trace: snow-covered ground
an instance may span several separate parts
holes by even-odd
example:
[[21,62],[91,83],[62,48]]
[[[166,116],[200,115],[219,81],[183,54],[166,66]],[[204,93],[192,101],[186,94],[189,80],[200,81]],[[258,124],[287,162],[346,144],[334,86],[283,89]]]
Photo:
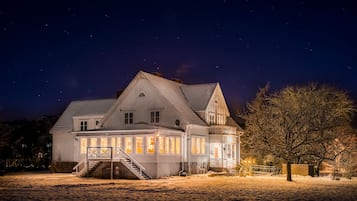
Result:
[[206,175],[198,175],[186,177],[171,177],[163,179],[151,180],[109,180],[89,178],[79,178],[70,174],[32,173],[18,173],[0,176],[0,200],[111,200],[216,200],[325,200],[357,200],[357,178],[353,178],[352,180],[342,179],[338,181],[327,177],[320,178],[316,178],[297,176],[292,175],[294,182],[287,182],[285,176],[271,176],[237,177],[222,176],[210,177]]

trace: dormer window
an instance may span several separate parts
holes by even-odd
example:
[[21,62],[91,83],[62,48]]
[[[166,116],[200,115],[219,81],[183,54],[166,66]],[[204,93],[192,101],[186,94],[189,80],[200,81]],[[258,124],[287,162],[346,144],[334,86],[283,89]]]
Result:
[[132,112],[128,112],[124,114],[124,123],[127,124],[133,124],[133,113]]
[[158,111],[154,111],[150,113],[151,115],[150,114],[151,118],[151,121],[149,122],[154,123],[159,123],[160,121],[160,112]]
[[80,129],[81,131],[85,131],[88,130],[88,122],[86,121],[81,121],[80,124]]

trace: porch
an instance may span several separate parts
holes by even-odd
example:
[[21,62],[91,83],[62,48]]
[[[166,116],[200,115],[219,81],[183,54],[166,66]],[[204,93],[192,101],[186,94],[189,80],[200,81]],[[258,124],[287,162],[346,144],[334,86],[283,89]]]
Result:
[[118,147],[87,147],[87,152],[86,157],[77,164],[73,169],[76,175],[80,177],[90,176],[100,165],[105,163],[110,165],[109,171],[110,179],[113,179],[114,171],[123,171],[124,169],[119,170],[117,165],[114,168],[114,163],[118,163],[127,170],[138,179],[151,179],[151,177],[146,173],[146,169],[137,161]]

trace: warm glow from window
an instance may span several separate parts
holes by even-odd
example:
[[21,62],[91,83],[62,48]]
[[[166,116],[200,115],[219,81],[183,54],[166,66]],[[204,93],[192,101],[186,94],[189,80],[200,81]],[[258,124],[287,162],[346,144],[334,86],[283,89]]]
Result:
[[175,154],[175,137],[171,137],[169,138],[170,144],[170,154]]
[[106,137],[101,137],[100,145],[101,149],[99,150],[101,150],[101,154],[107,154],[108,152],[108,147],[107,149],[108,145],[108,138]]
[[153,136],[149,136],[151,137],[147,137],[147,153],[150,153],[151,154],[155,152],[155,137]]
[[206,151],[205,147],[206,143],[205,145],[205,138],[201,138],[200,145],[200,149],[201,153],[200,151],[201,154],[205,154],[205,149]]
[[203,137],[192,137],[191,144],[191,153],[194,154],[205,154],[205,138]]
[[159,139],[159,153],[161,154],[165,153],[164,148],[164,137],[160,136]]
[[125,137],[125,153],[130,154],[131,154],[133,150],[132,149],[133,146],[132,137]]
[[113,137],[111,139],[111,147],[114,147],[112,148],[116,147],[116,139],[117,138]]
[[176,137],[176,148],[175,146],[176,150],[175,148],[176,154],[178,154],[179,156],[180,152],[181,145],[180,141],[180,137]]
[[164,153],[167,154],[169,153],[169,148],[170,144],[169,141],[169,137],[165,137],[165,148]]
[[80,141],[80,153],[82,154],[86,154],[87,152],[87,138],[81,138]]
[[97,147],[97,138],[90,138],[90,147]]
[[143,154],[143,144],[144,146],[143,141],[143,137],[137,137],[135,138],[136,142],[136,154]]

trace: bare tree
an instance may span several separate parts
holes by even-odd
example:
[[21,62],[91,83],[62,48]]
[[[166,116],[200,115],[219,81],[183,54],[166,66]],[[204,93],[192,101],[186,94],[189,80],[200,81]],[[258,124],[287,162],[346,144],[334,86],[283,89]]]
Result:
[[339,134],[338,129],[346,127],[352,121],[352,117],[355,110],[353,102],[345,92],[326,86],[319,86],[315,84],[298,87],[287,87],[275,93],[268,94],[268,85],[257,93],[256,98],[248,106],[248,110],[245,116],[246,122],[246,133],[250,141],[249,144],[256,149],[267,151],[276,156],[285,160],[287,164],[287,180],[292,182],[291,173],[291,164],[297,162],[304,157],[316,155],[321,151],[321,155],[327,155],[320,150],[325,146],[331,146],[333,141],[338,138]]

